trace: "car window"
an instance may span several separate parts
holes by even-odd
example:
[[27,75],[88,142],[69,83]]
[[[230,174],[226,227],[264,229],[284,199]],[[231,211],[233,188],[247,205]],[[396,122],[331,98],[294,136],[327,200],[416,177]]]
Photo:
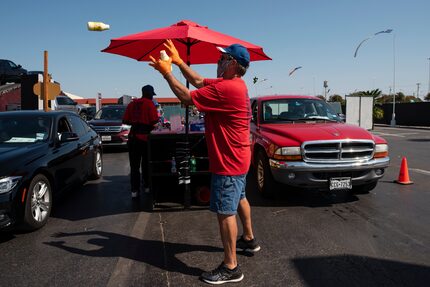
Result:
[[71,128],[70,125],[65,117],[63,117],[59,119],[57,131],[60,134],[64,132],[71,132]]
[[84,135],[85,135],[86,131],[83,125],[82,124],[81,120],[78,116],[70,115],[68,118],[70,122],[73,133],[74,132],[80,137]]
[[10,61],[8,61],[9,66],[12,68],[16,68],[18,66],[16,64]]
[[81,118],[80,117],[78,118],[81,123],[82,124],[86,134],[88,132],[91,131],[91,128],[88,123]]
[[56,100],[59,105],[73,105],[74,103],[74,101],[73,100],[66,97],[57,97]]
[[308,99],[288,99],[272,100],[263,102],[263,112],[262,110],[263,121],[275,122],[305,120],[325,120],[338,121],[339,119],[333,109],[328,104],[323,101],[314,99]]
[[42,116],[38,116],[27,115],[23,116],[4,116],[0,117],[0,144],[29,144],[37,142],[46,141],[49,139],[52,121],[50,117]]
[[126,107],[121,107],[108,107],[100,109],[97,113],[94,118],[96,119],[113,120],[122,120],[123,117],[125,112]]

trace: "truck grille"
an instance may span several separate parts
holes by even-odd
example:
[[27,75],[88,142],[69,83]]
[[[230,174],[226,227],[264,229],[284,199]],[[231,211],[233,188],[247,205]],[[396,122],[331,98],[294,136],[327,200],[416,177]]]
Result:
[[302,147],[304,160],[311,162],[350,162],[368,160],[373,157],[374,149],[374,141],[354,140],[346,140],[344,141],[315,141],[303,143]]
[[110,133],[108,134],[115,133],[119,133],[121,130],[121,126],[93,126],[93,128],[96,132],[101,134],[106,133]]

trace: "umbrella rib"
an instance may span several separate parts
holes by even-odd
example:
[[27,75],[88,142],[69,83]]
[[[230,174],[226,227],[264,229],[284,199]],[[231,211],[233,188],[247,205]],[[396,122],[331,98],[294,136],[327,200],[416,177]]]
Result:
[[[176,39],[177,41],[185,45],[188,45],[188,42],[182,39]],[[189,46],[193,46],[195,44],[202,42],[202,41],[195,39],[194,40],[194,41],[190,43],[191,45]]]
[[117,48],[120,48],[121,47],[137,41],[138,40],[130,40],[130,41],[123,43],[122,43],[118,45],[113,47],[109,47],[101,51],[106,52],[107,52]]
[[164,43],[164,40],[163,40],[158,44],[156,45],[151,49],[145,53],[140,57],[136,60],[140,61],[149,54],[162,44]]

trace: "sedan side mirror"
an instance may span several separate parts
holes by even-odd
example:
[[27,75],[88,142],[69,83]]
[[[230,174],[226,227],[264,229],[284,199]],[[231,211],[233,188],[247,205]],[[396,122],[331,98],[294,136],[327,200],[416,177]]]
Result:
[[60,138],[60,142],[64,142],[77,141],[79,138],[77,134],[72,132],[62,132]]

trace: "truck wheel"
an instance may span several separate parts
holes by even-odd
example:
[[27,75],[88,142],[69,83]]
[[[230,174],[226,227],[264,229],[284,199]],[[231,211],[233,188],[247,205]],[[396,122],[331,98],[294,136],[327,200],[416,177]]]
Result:
[[82,112],[79,114],[81,118],[85,121],[87,121],[87,113],[86,112]]
[[378,182],[375,182],[371,183],[354,187],[353,188],[353,192],[359,194],[367,194],[376,187],[377,183]]
[[272,176],[267,156],[265,155],[263,151],[259,151],[257,155],[256,175],[257,183],[257,188],[260,194],[264,197],[269,198],[273,198],[276,193],[277,185]]
[[34,230],[40,228],[45,225],[50,215],[51,210],[52,206],[52,192],[50,182],[44,175],[40,174],[34,177],[30,183],[25,202],[24,219],[23,217],[24,228],[28,230]]
[[102,155],[100,150],[96,150],[94,157],[93,165],[92,170],[90,177],[90,179],[94,180],[99,179],[102,175],[103,166],[102,161]]

